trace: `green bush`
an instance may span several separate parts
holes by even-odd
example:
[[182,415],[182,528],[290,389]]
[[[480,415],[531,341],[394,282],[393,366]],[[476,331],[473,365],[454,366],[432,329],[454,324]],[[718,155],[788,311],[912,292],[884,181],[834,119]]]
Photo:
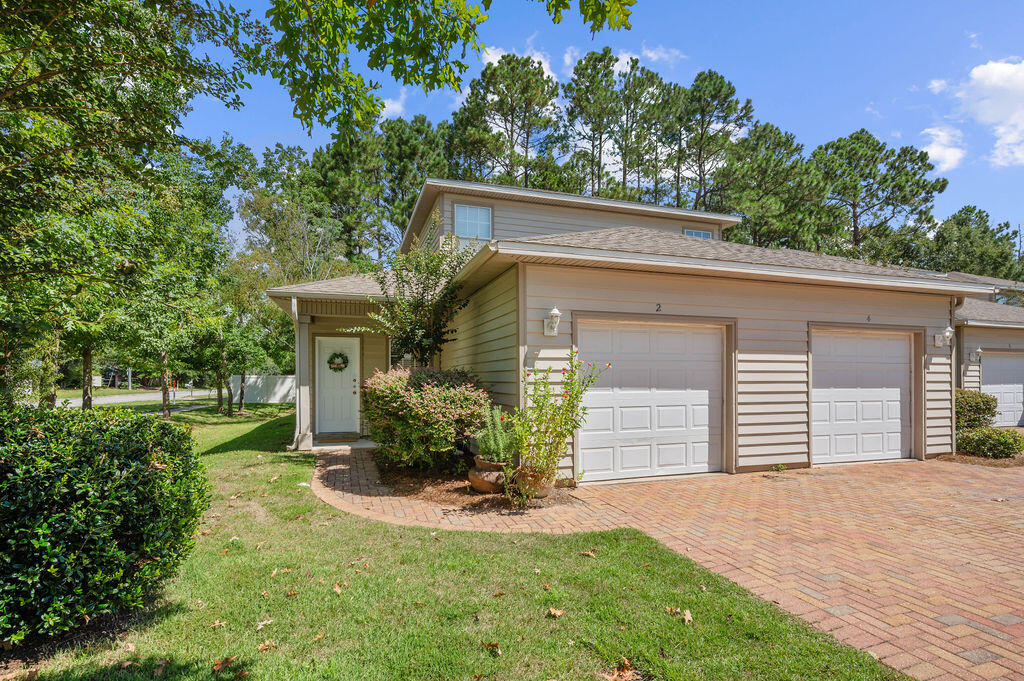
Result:
[[208,503],[207,480],[189,431],[180,426],[127,410],[34,409],[19,406],[0,415],[0,641],[15,643],[31,635],[54,635],[82,625],[92,618],[142,605],[146,596],[175,571],[193,545],[194,535]]
[[483,427],[476,435],[479,454],[485,460],[497,463],[511,463],[514,449],[514,435],[511,416],[505,414],[500,407],[494,406],[490,411]]
[[990,425],[997,414],[997,400],[993,396],[977,391],[956,389],[956,429],[959,431],[978,428]]
[[957,436],[957,447],[960,452],[971,455],[997,459],[1012,458],[1024,451],[1024,435],[1012,430],[988,426],[984,426],[977,428],[960,431]]
[[489,396],[475,377],[465,371],[411,370],[396,368],[386,372],[377,372],[364,383],[362,390],[363,411],[371,437],[378,444],[378,456],[385,462],[408,466],[442,468],[450,467],[459,459],[457,446],[479,430],[484,423],[490,406]]

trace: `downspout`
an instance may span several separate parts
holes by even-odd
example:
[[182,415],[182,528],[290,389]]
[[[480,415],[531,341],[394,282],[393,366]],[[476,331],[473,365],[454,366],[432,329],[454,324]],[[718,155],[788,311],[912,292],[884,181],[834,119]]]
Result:
[[295,425],[293,435],[293,441],[291,449],[296,450],[299,444],[300,423],[302,423],[300,411],[301,407],[299,377],[298,354],[300,335],[298,320],[298,312],[297,297],[292,295],[290,315],[295,325],[295,350],[296,362],[294,371],[295,379],[295,404],[296,408]]
[[954,379],[951,390],[952,438],[950,453],[956,454],[956,422],[957,417],[956,406],[956,389],[962,385],[962,374],[963,368],[959,360],[962,355],[963,334],[956,324],[956,311],[961,308],[965,301],[965,296],[956,296],[951,299],[949,327],[954,329],[955,335],[955,341],[951,346],[951,368],[954,372]]

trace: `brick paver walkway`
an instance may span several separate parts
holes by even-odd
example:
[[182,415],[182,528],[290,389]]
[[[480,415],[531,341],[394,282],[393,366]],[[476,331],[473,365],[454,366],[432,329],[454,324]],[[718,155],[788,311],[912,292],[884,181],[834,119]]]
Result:
[[785,473],[702,477],[582,487],[573,492],[573,503],[521,513],[449,509],[394,495],[377,483],[377,471],[367,451],[338,449],[320,454],[312,486],[321,499],[342,510],[387,522],[473,530],[572,532],[627,526],[640,529],[701,564],[829,632],[839,640],[871,652],[891,666],[922,680],[1024,679],[1024,469],[996,469],[936,461],[831,467]]

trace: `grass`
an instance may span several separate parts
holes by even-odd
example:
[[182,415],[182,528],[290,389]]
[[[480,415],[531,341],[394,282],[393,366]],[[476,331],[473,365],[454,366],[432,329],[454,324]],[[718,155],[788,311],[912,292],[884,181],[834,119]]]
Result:
[[[142,413],[154,413],[159,412],[162,408],[162,401],[158,400],[151,401],[150,400],[120,403],[96,405],[96,408],[116,408],[130,410]],[[200,399],[185,400],[179,399],[171,404],[171,409],[185,408],[189,408],[197,406],[210,406],[216,404],[216,398],[204,398]]]
[[[115,388],[93,387],[93,397],[108,396],[115,396],[146,393],[159,393],[157,389],[134,388],[131,391],[126,388]],[[82,397],[82,388],[72,388],[70,389],[57,389],[57,400],[78,398]]]
[[[306,680],[465,679],[597,679],[628,657],[647,679],[905,679],[869,656],[841,644],[636,531],[622,530],[565,536],[488,534],[399,527],[344,514],[318,501],[308,488],[314,458],[308,453],[284,453],[295,423],[287,405],[255,405],[249,415],[229,420],[209,409],[179,414],[174,420],[193,425],[213,484],[212,506],[194,552],[158,602],[121,635],[62,650],[42,662],[38,680],[80,681],[162,679],[177,681],[244,678]],[[215,661],[238,656],[225,670],[215,672]],[[682,610],[692,612],[692,622],[686,623]],[[565,613],[552,618],[550,607]]]

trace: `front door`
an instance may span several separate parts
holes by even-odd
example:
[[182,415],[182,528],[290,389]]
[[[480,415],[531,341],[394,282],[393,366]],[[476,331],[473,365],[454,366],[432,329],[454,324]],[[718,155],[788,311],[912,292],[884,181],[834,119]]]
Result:
[[[359,433],[359,409],[360,339],[351,337],[318,337],[316,341],[316,433]],[[348,360],[347,366],[340,370],[329,367],[329,360],[334,354],[336,359],[343,359],[335,353],[342,353]]]

